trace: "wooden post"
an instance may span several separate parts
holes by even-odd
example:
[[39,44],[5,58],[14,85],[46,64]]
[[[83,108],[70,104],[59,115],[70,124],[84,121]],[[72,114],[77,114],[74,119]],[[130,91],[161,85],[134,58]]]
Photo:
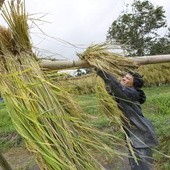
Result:
[[77,67],[75,68],[80,67],[78,68],[83,67],[90,67],[90,65],[85,61],[79,59],[77,60],[64,60],[66,61],[60,60],[62,61],[58,60],[41,60],[40,62],[40,66],[43,68],[52,69],[50,70],[61,69],[72,68]]
[[[40,62],[40,66],[43,68],[54,70],[61,69],[74,68],[83,68],[90,67],[90,66],[86,61],[78,59],[79,60],[68,60],[64,61],[54,60],[56,61],[48,60],[41,60]],[[150,56],[134,57],[129,57],[129,59],[130,59],[136,63],[136,64],[141,65],[154,64],[159,63],[163,63],[170,62],[170,55],[153,55],[155,56]]]

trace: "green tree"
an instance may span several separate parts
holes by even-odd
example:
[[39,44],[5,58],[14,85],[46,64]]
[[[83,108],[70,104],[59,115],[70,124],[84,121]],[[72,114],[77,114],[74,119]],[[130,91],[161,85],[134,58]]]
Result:
[[161,54],[170,54],[170,29],[169,27],[168,32],[164,37],[156,38],[154,42],[150,48],[150,55]]
[[147,0],[143,1],[135,0],[132,4],[130,10],[128,7],[129,5],[125,6],[127,10],[122,12],[122,13],[118,18],[118,19],[114,21],[108,31],[107,37],[107,41],[111,42],[109,43],[115,42],[119,44],[124,51],[127,56],[140,56],[154,54],[159,54],[163,51],[167,53],[168,50],[164,50],[160,48],[167,48],[169,42],[169,38],[168,36],[162,37],[158,34],[158,30],[161,28],[167,27],[165,13],[162,6],[158,6],[154,7],[154,5]]

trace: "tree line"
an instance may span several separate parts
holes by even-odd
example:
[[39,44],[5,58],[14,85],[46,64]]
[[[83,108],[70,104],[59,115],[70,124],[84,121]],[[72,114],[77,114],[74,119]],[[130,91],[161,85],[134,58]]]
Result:
[[[162,6],[154,6],[150,1],[146,0],[142,1],[138,0],[134,0],[132,4],[131,5],[127,4],[126,6],[126,10],[122,11],[118,18],[115,20],[113,22],[109,28],[106,40],[111,44],[118,44],[124,52],[125,56],[138,56],[151,55],[166,54],[170,54],[170,27],[168,27],[166,18],[165,13],[165,11]],[[164,30],[164,34],[161,33],[161,30]]]

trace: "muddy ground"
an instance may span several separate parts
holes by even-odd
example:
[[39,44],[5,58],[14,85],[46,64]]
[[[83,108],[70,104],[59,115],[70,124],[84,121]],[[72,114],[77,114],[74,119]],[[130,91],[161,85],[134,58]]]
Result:
[[[39,169],[35,161],[34,157],[29,151],[24,148],[20,147],[15,147],[17,148],[12,148],[7,151],[8,152],[3,153],[4,156],[11,166],[13,170],[39,170]],[[120,159],[112,161],[109,162],[105,160],[101,160],[103,165],[106,168],[103,170],[130,170],[129,164],[128,163],[128,159],[126,158],[123,159],[125,160],[120,160]],[[0,170],[2,170],[2,168],[0,168]]]

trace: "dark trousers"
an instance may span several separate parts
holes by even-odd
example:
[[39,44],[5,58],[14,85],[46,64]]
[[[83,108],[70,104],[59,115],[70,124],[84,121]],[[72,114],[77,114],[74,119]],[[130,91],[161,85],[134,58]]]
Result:
[[151,148],[138,148],[136,149],[135,147],[134,151],[137,159],[137,162],[135,162],[135,160],[130,153],[129,161],[131,168],[131,170],[152,170],[152,163],[153,161],[152,156],[152,152]]

